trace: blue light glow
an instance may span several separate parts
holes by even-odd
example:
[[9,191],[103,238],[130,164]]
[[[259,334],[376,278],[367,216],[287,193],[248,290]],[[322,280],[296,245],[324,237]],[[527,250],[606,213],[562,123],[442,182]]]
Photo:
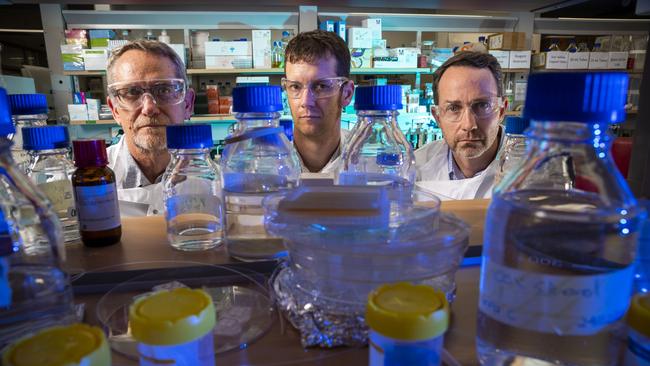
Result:
[[628,228],[624,228],[620,231],[625,235],[626,235],[630,233],[630,230]]
[[602,152],[598,154],[599,158],[605,158],[605,153]]
[[627,224],[627,220],[625,219],[621,219],[620,222],[620,224],[624,225]]

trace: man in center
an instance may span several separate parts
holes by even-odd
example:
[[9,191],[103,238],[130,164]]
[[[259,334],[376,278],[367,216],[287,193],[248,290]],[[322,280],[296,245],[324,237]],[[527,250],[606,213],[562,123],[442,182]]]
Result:
[[349,79],[351,58],[346,44],[339,36],[332,32],[316,30],[299,34],[288,43],[285,54],[285,76],[282,80],[282,85],[287,94],[293,120],[293,143],[300,158],[302,173],[330,173],[335,171],[341,152],[343,142],[349,133],[341,128],[341,110],[350,103],[354,92],[354,83]]

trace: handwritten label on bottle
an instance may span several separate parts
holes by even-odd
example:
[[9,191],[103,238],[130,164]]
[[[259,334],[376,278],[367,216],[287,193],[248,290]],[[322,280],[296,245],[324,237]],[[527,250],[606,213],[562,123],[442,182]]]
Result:
[[540,332],[564,335],[588,335],[596,333],[621,318],[628,308],[632,282],[632,265],[624,269],[596,275],[577,275],[573,276],[532,273],[500,265],[484,257],[481,278],[481,290],[478,308],[485,314],[499,321],[512,326]]
[[115,184],[111,184],[92,186],[79,186],[75,187],[75,197],[78,213],[80,230],[89,231],[99,231],[111,229],[120,226],[119,206]]
[[68,218],[72,218],[76,216],[76,211],[74,208],[73,188],[71,182],[67,180],[60,180],[39,184],[38,186],[45,194],[52,204],[55,211],[59,214],[65,212]]

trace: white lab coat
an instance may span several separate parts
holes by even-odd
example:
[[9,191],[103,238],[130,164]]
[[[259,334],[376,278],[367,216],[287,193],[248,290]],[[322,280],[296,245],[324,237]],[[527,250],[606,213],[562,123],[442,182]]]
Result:
[[109,163],[109,167],[114,171],[116,178],[116,183],[121,217],[155,215],[164,214],[163,187],[161,182],[156,182],[152,184],[144,175],[135,161],[130,154],[124,137],[122,137],[118,143],[112,146],[107,149]]
[[[445,140],[443,139],[429,143],[415,151],[417,177],[416,182],[416,186],[425,191],[436,195],[442,200],[455,200],[472,199],[491,198],[493,188],[494,180],[497,170],[498,161],[495,159],[489,164],[487,168],[473,177],[464,179],[451,180],[449,174],[448,158],[449,148]],[[499,150],[503,145],[503,141],[505,134],[502,129]]]

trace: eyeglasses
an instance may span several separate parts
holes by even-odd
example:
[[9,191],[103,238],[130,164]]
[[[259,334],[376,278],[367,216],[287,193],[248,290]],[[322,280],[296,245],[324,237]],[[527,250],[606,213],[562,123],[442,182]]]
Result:
[[[503,106],[503,98],[499,97],[491,97],[475,100],[469,103],[469,108],[476,119],[485,119],[493,117]],[[455,123],[461,120],[467,108],[460,103],[453,102],[440,106],[434,106],[436,112],[440,119],[446,122]]]
[[118,82],[108,85],[108,91],[112,100],[117,103],[120,108],[127,110],[132,110],[140,108],[143,103],[145,95],[149,95],[157,105],[176,105],[180,103],[184,100],[186,91],[184,79],[156,79],[154,80],[128,81],[124,82]]
[[[349,79],[342,77],[334,77],[330,78],[325,78],[314,81],[307,84],[308,89],[316,99],[331,97],[339,91],[341,86],[349,81]],[[299,99],[307,88],[302,83],[282,78],[281,83],[282,87],[286,91],[289,98],[294,99]]]

